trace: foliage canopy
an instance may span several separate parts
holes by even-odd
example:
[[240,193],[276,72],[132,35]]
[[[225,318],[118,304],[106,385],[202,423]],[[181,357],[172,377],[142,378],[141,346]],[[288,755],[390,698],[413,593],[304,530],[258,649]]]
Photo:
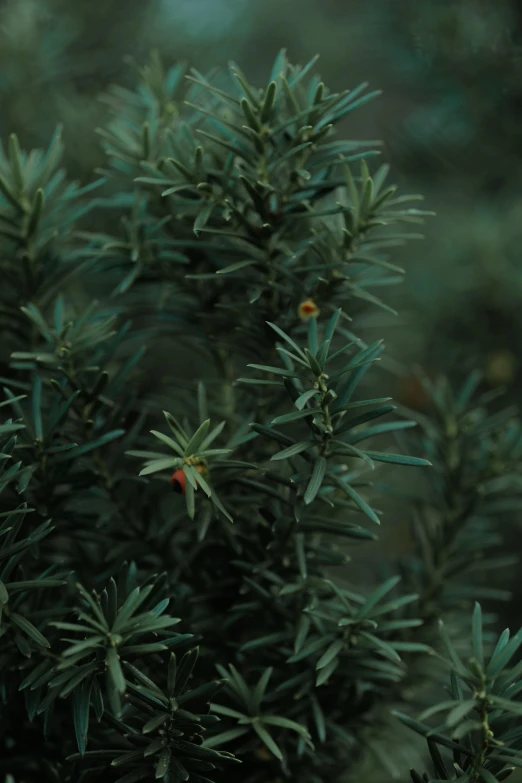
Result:
[[[14,135],[0,152],[1,363],[3,392],[0,423],[0,694],[0,764],[7,781],[178,781],[263,783],[288,779],[311,783],[360,779],[359,767],[372,752],[382,759],[381,778],[393,775],[392,751],[378,742],[379,733],[402,722],[427,739],[435,777],[412,772],[412,780],[502,781],[522,762],[518,649],[522,632],[491,642],[491,616],[474,605],[469,655],[460,629],[475,602],[506,597],[483,574],[509,567],[514,559],[498,554],[497,513],[519,507],[522,434],[514,410],[495,408],[474,374],[455,392],[446,380],[424,383],[432,404],[430,415],[400,410],[368,380],[383,352],[383,340],[366,342],[354,332],[360,312],[389,309],[385,290],[403,278],[394,254],[428,213],[414,206],[419,196],[398,195],[386,165],[374,165],[378,143],[335,139],[336,123],[377,95],[365,86],[332,94],[314,73],[315,61],[294,68],[281,51],[263,88],[254,87],[234,63],[225,75],[207,76],[179,65],[165,72],[156,57],[144,68],[136,90],[113,87],[105,97],[113,115],[100,134],[107,158],[100,178],[82,188],[60,167],[61,143],[58,131],[46,151],[22,152]],[[372,478],[391,475],[392,495],[405,467],[418,472],[418,493],[405,499],[414,542],[410,558],[383,558],[381,572],[360,580],[353,566],[375,542],[390,488]],[[427,698],[419,683],[439,687],[446,657],[450,672],[450,695],[416,720],[408,715]],[[445,712],[444,723],[430,730],[424,721]],[[442,653],[435,621],[442,620]]]

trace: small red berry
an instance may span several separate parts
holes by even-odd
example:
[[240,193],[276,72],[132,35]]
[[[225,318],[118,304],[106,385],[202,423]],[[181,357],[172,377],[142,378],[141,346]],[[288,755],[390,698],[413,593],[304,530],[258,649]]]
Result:
[[171,475],[170,483],[174,491],[179,494],[185,494],[186,486],[186,478],[183,469],[178,469]]
[[[182,469],[178,469],[171,475],[170,483],[174,491],[179,494],[185,494],[186,490],[186,477],[184,472]],[[201,474],[205,474],[205,469],[203,465],[196,465],[196,470]]]

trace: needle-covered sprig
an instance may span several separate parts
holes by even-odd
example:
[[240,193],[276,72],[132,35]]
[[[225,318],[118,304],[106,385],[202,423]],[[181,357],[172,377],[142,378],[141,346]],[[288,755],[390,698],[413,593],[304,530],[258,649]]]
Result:
[[[495,783],[507,779],[517,767],[522,767],[522,734],[520,730],[520,719],[522,715],[522,703],[519,697],[522,690],[522,665],[516,656],[522,645],[522,629],[512,636],[507,628],[498,638],[495,644],[491,645],[489,633],[484,632],[481,606],[476,603],[472,618],[470,654],[465,656],[458,652],[443,623],[440,628],[450,675],[449,697],[427,709],[415,720],[401,713],[395,714],[407,726],[427,739],[436,778],[420,775],[413,770],[411,774],[413,783],[447,780],[466,780],[470,783]],[[437,723],[433,728],[425,721],[437,715]]]
[[[338,309],[329,320],[320,336],[316,317],[309,320],[307,345],[300,344],[274,324],[268,324],[279,338],[276,348],[283,366],[248,365],[264,374],[264,379],[240,378],[240,382],[255,385],[279,385],[284,387],[287,401],[293,405],[293,410],[274,417],[268,426],[255,423],[251,425],[255,433],[286,446],[270,458],[278,464],[288,462],[294,470],[294,460],[298,455],[305,466],[291,476],[298,489],[298,499],[308,506],[317,498],[334,504],[336,495],[331,493],[332,489],[340,491],[373,521],[378,523],[378,516],[354,487],[353,477],[358,475],[346,463],[353,460],[360,461],[373,470],[375,461],[414,466],[430,466],[429,462],[422,458],[360,448],[357,444],[381,434],[393,432],[414,426],[415,422],[400,420],[368,426],[372,422],[395,411],[388,398],[353,400],[354,393],[366,369],[378,359],[382,348],[381,341],[359,349],[353,342],[343,342],[332,350],[341,313]],[[302,439],[279,431],[282,425],[292,425],[292,433],[307,426]]]
[[228,680],[224,693],[228,696],[234,707],[212,703],[211,712],[230,718],[237,724],[236,728],[212,736],[207,742],[207,746],[217,747],[232,737],[247,739],[257,736],[258,742],[279,761],[285,763],[284,753],[272,735],[275,730],[279,735],[288,731],[296,733],[301,741],[313,749],[310,733],[305,726],[278,713],[273,714],[263,703],[270,680],[273,673],[272,667],[265,669],[254,686],[249,686],[239,671],[232,664],[227,671],[223,666],[218,666],[219,673]]
[[149,579],[147,585],[131,587],[136,579],[135,566],[131,565],[120,575],[119,584],[112,578],[101,593],[87,591],[81,584],[77,585],[79,604],[76,619],[55,621],[51,624],[62,633],[63,648],[58,662],[44,661],[35,679],[34,673],[25,679],[21,687],[31,690],[45,685],[47,689],[37,712],[42,712],[57,699],[72,696],[74,704],[73,713],[79,752],[83,754],[86,748],[91,705],[99,720],[107,706],[113,715],[120,716],[127,688],[127,680],[122,663],[187,644],[190,636],[173,632],[172,628],[181,621],[167,614],[169,599],[164,597],[166,580],[164,576]]
[[190,437],[179,422],[169,412],[164,412],[164,416],[174,438],[156,430],[150,431],[162,444],[168,446],[175,456],[168,456],[164,453],[141,451],[130,451],[128,455],[146,458],[145,466],[139,474],[145,476],[167,470],[181,470],[185,478],[185,493],[187,513],[193,519],[196,511],[195,500],[195,492],[200,488],[215,507],[230,517],[227,511],[223,509],[215,491],[208,480],[213,467],[220,467],[219,458],[230,453],[230,449],[210,448],[215,439],[220,435],[226,423],[222,422],[214,428],[210,430],[210,419],[205,420]]
[[186,652],[179,661],[175,653],[171,653],[168,663],[166,681],[163,688],[130,663],[124,666],[127,677],[127,709],[124,718],[110,721],[119,734],[120,748],[88,751],[83,756],[101,772],[109,766],[120,774],[115,783],[124,783],[129,780],[150,779],[180,782],[209,780],[198,773],[211,773],[223,764],[238,761],[232,754],[222,750],[214,750],[204,741],[207,730],[220,721],[217,715],[209,714],[209,702],[223,685],[223,681],[212,681],[192,687],[193,671],[198,658],[198,647]]

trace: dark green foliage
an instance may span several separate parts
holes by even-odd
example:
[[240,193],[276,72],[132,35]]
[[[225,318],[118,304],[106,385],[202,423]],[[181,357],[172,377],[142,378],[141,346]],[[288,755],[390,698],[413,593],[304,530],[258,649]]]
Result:
[[[218,681],[209,683],[192,690],[186,688],[198,655],[198,648],[185,653],[178,665],[176,655],[172,653],[169,660],[166,687],[164,691],[138,669],[130,664],[126,664],[127,682],[121,673],[121,678],[128,691],[127,699],[128,707],[123,720],[111,719],[111,723],[125,743],[122,748],[87,751],[72,757],[94,762],[96,769],[106,769],[107,763],[124,773],[118,781],[165,778],[183,781],[188,780],[205,781],[199,772],[212,772],[216,767],[216,763],[235,760],[233,756],[223,751],[216,751],[202,744],[203,733],[220,719],[208,713],[208,701],[223,684]],[[103,701],[99,695],[100,708],[96,710],[98,721],[103,711]]]
[[[418,721],[399,713],[398,717],[409,727],[426,738],[435,774],[434,778],[411,771],[411,778],[414,783],[444,780],[492,783],[505,780],[518,767],[522,767],[522,754],[520,720],[522,704],[518,698],[521,688],[520,679],[521,663],[512,665],[512,660],[522,643],[522,630],[511,637],[507,628],[492,647],[483,637],[483,619],[480,605],[476,604],[473,614],[470,657],[462,659],[441,622],[441,631],[446,649],[447,661],[450,674],[449,698],[425,711]],[[437,725],[432,728],[423,721],[437,715]]]
[[[334,140],[335,124],[375,95],[365,85],[335,95],[314,74],[314,60],[303,68],[291,67],[281,51],[263,89],[252,86],[235,64],[219,79],[150,62],[136,91],[114,88],[105,96],[114,116],[101,134],[107,159],[94,201],[56,169],[59,140],[44,154],[21,152],[12,136],[1,182],[1,308],[4,399],[0,429],[0,594],[2,618],[0,750],[2,771],[20,781],[214,781],[323,783],[355,778],[393,704],[417,699],[416,678],[439,647],[431,623],[443,615],[452,633],[475,598],[504,598],[504,588],[483,587],[473,571],[510,565],[490,552],[501,540],[495,528],[496,514],[518,507],[519,428],[512,410],[488,413],[486,396],[474,401],[474,377],[454,396],[445,381],[430,388],[435,410],[429,415],[403,414],[367,379],[383,350],[382,339],[366,344],[353,330],[365,308],[392,310],[379,290],[400,281],[403,273],[390,252],[408,238],[419,238],[399,225],[420,223],[427,213],[408,206],[417,197],[397,196],[385,165],[370,169],[374,143]],[[382,572],[359,578],[348,563],[375,540],[387,494],[371,480],[390,470],[389,463],[418,473],[419,496],[408,499],[406,513],[413,522],[417,549],[411,559],[384,558]],[[452,727],[477,709],[483,722],[490,705],[505,710],[511,674],[496,691],[481,669],[480,612],[476,610],[473,635],[475,666],[468,675],[446,634],[455,673],[472,691],[464,706],[451,704]],[[470,781],[488,778],[490,756],[468,749],[459,763]],[[435,734],[430,747],[440,777]],[[405,437],[419,418],[419,437]]]

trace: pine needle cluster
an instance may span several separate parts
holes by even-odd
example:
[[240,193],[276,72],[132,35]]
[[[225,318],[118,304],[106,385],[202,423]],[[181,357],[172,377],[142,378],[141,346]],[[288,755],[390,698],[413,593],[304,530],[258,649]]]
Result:
[[[519,507],[522,436],[515,411],[494,409],[475,375],[457,392],[446,381],[426,386],[433,403],[429,414],[403,413],[391,403],[382,377],[369,383],[384,341],[365,342],[356,332],[358,316],[369,308],[390,310],[385,291],[404,275],[394,255],[428,214],[388,182],[388,166],[375,164],[377,142],[336,139],[336,125],[377,95],[365,86],[331,93],[315,73],[315,61],[294,68],[281,51],[263,88],[254,87],[234,63],[225,74],[204,75],[179,65],[166,71],[153,57],[134,91],[115,87],[104,96],[112,121],[99,131],[105,152],[104,169],[82,188],[61,168],[62,142],[58,131],[46,151],[22,151],[14,135],[0,152],[0,306],[2,397],[0,404],[0,767],[5,783],[67,783],[152,781],[206,783],[320,783],[360,779],[357,770],[372,751],[384,762],[375,780],[391,779],[388,751],[379,749],[378,731],[391,721],[426,737],[434,775],[411,772],[413,783],[446,780],[492,783],[504,780],[522,760],[520,633],[492,640],[491,619],[475,601],[506,597],[482,578],[512,566],[501,550],[497,515]],[[362,584],[351,569],[358,557],[376,557],[384,485],[390,464],[415,474],[405,510],[414,532],[411,556],[401,561],[385,558]],[[413,718],[428,681],[433,698],[421,718]],[[439,675],[446,666],[450,696],[436,701],[443,690]]]

